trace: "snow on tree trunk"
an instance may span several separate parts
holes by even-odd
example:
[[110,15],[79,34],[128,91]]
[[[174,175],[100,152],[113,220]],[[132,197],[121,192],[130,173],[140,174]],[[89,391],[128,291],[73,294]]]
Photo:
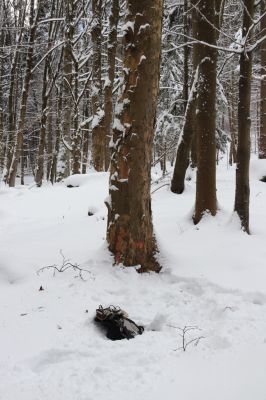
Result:
[[163,0],[127,0],[127,7],[126,22],[124,26],[125,53],[124,58],[124,79],[121,97],[117,103],[111,145],[111,172],[109,193],[110,195],[106,202],[108,209],[108,223],[107,238],[110,251],[114,254],[115,264],[121,263],[127,266],[141,266],[141,272],[150,270],[159,271],[160,267],[155,257],[157,248],[153,232],[150,191],[152,150],[159,80],[159,72],[162,22]]
[[[30,29],[29,35],[27,56],[25,74],[23,84],[22,94],[19,113],[18,127],[17,129],[14,148],[12,160],[7,181],[10,187],[14,187],[15,185],[16,175],[20,157],[22,153],[23,145],[23,138],[28,100],[30,83],[32,75],[31,69],[32,69],[33,56],[34,52],[34,43],[37,26],[39,9],[34,11],[34,0],[31,0],[30,5],[30,15],[29,19]],[[33,13],[36,12],[35,18]]]
[[[197,92],[198,70],[198,53],[197,51],[198,45],[194,43],[193,48],[193,72],[194,76],[192,85],[189,96],[186,102],[186,107],[183,128],[179,139],[173,177],[171,183],[171,191],[174,193],[179,194],[183,193],[185,186],[185,179],[186,171],[188,167],[189,163],[189,154],[191,149],[193,138],[195,138],[195,121],[196,99]],[[196,8],[194,8],[192,12],[192,35],[194,39],[197,39],[198,31],[197,27],[198,19]]]
[[[261,83],[260,106],[261,104],[260,111],[260,124],[259,147],[259,158],[264,159],[266,158],[266,42],[264,41],[261,46],[260,54],[261,60],[261,75],[262,73]],[[266,27],[266,15],[264,15],[261,20],[261,25],[260,29],[263,35],[265,35]],[[261,16],[266,12],[266,7],[263,1],[261,4]]]
[[[199,73],[197,96],[196,124],[197,146],[197,172],[196,195],[196,200],[194,218],[194,223],[198,223],[205,212],[209,212],[214,216],[217,210],[216,191],[216,140],[215,136],[216,122],[216,75],[217,53],[216,49],[199,43],[198,49]],[[206,0],[202,0],[198,5],[198,40],[215,46],[217,37],[215,27],[216,17],[215,8],[215,4]]]
[[93,56],[93,68],[92,72],[93,76],[92,95],[92,111],[93,115],[92,128],[92,163],[96,171],[104,171],[105,147],[105,139],[103,125],[103,120],[104,114],[102,108],[102,85],[101,81],[102,71],[101,65],[102,61],[101,53],[102,49],[102,0],[93,0],[92,3],[93,16],[92,25],[92,34]]
[[[251,124],[250,111],[251,89],[252,69],[252,53],[250,52],[246,53],[245,48],[240,57],[239,97],[238,108],[238,138],[237,157],[236,180],[235,203],[235,209],[241,221],[242,228],[249,234],[249,203],[250,195],[249,176],[250,154],[250,128]],[[254,14],[254,0],[245,0],[244,4],[242,36],[244,41],[252,24],[252,18]]]
[[109,23],[110,24],[109,28],[108,49],[108,73],[107,78],[105,82],[104,93],[104,121],[103,123],[105,131],[104,133],[105,139],[105,170],[109,170],[108,169],[110,162],[110,154],[109,145],[111,132],[111,128],[113,116],[113,89],[115,74],[115,61],[117,46],[117,29],[119,18],[119,0],[113,0]]

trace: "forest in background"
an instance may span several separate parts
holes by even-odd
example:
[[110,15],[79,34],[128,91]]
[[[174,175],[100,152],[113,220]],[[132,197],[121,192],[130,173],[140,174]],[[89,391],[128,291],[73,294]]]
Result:
[[252,0],[215,0],[211,5],[207,0],[194,1],[146,0],[139,4],[137,0],[47,0],[2,0],[0,15],[0,173],[5,183],[11,187],[24,183],[26,175],[34,176],[36,186],[40,187],[45,181],[58,182],[72,174],[86,173],[90,167],[99,172],[110,170],[109,199],[105,202],[108,209],[108,225],[107,240],[117,263],[128,265],[142,265],[144,270],[160,270],[153,255],[158,251],[153,232],[150,202],[150,167],[159,164],[164,178],[167,173],[167,164],[175,167],[170,190],[180,195],[184,190],[187,167],[197,168],[196,198],[193,219],[196,225],[207,211],[214,215],[217,211],[216,184],[216,167],[222,155],[227,154],[229,164],[237,163],[236,174],[235,210],[239,215],[243,229],[249,234],[249,164],[251,151],[261,158],[266,158],[266,46],[265,37],[266,19],[265,2]]
[[[265,400],[266,316],[266,223],[266,0],[0,0],[0,367],[0,400],[137,400],[183,399],[188,400]],[[116,339],[136,336],[131,340],[110,340],[111,321],[116,325]]]

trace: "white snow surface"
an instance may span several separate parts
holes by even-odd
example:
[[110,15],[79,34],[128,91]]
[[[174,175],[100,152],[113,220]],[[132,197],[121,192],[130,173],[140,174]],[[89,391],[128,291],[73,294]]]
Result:
[[[251,169],[251,236],[243,233],[233,212],[235,169],[223,163],[218,168],[217,194],[220,209],[216,218],[208,216],[196,227],[191,221],[195,192],[195,175],[187,182],[184,194],[180,196],[172,194],[166,185],[153,194],[154,228],[161,253],[159,258],[164,268],[160,274],[137,275],[134,268],[112,267],[112,258],[107,250],[105,239],[107,211],[103,201],[108,194],[108,173],[103,173],[71,178],[80,186],[68,189],[64,183],[38,188],[28,185],[11,189],[0,187],[0,400],[134,400],[139,399],[152,400],[171,399],[194,400],[266,400],[266,206],[266,184],[256,179],[263,163],[255,160]],[[98,304],[105,306],[113,304],[126,310],[131,318],[146,328],[144,334],[132,340],[111,342],[94,326],[93,319]],[[90,272],[83,271],[83,281],[71,270],[53,275],[53,270],[46,270],[38,275],[37,271],[42,267],[61,263],[60,249],[69,260]],[[186,352],[181,350],[182,340],[179,329],[186,326],[198,327],[188,334],[186,340],[203,337],[187,346]],[[154,181],[161,176],[156,169],[152,175]],[[165,181],[153,185],[153,189],[159,188]]]

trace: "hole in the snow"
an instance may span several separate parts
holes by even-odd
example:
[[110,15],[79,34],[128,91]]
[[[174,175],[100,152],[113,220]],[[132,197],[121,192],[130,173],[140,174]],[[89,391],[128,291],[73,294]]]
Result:
[[266,175],[264,176],[259,180],[262,182],[266,183]]

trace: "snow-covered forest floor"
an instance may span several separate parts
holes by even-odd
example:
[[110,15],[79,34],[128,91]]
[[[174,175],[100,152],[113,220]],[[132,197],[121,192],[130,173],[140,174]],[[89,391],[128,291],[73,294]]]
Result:
[[[105,245],[106,209],[104,202],[108,188],[108,174],[93,173],[80,177],[81,185],[77,188],[67,188],[65,184],[47,185],[39,189],[30,184],[12,189],[0,187],[0,400],[116,400],[121,399],[170,400],[174,399],[189,400],[266,400],[266,184],[258,181],[266,162],[253,160],[251,170],[251,236],[243,233],[233,212],[235,169],[223,163],[218,167],[217,194],[220,210],[216,218],[207,217],[196,227],[191,221],[195,192],[195,177],[188,181],[185,193],[180,196],[172,194],[166,185],[153,193],[154,226],[161,253],[160,257],[163,268],[161,274],[138,275],[134,270],[112,267],[112,260]],[[99,332],[92,322],[98,304],[105,306],[112,304],[125,309],[136,322],[145,326],[145,333],[133,340],[112,342]],[[82,280],[71,270],[53,275],[53,270],[45,270],[38,275],[37,271],[42,267],[55,264],[61,265],[60,249],[64,256],[85,269]],[[185,326],[198,327],[188,332],[185,341],[200,338],[188,345],[185,352],[181,350],[182,338],[178,335]],[[153,190],[166,183],[161,182],[152,186]],[[153,171],[153,180],[160,176]]]

